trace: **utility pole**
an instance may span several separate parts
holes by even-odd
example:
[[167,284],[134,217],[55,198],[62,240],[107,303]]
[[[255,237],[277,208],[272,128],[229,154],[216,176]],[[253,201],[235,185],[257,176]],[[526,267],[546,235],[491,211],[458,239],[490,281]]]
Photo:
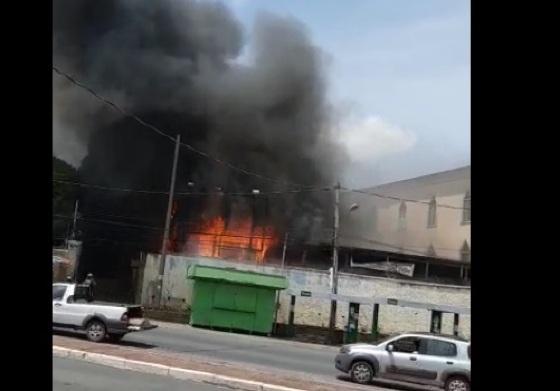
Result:
[[[288,236],[288,232],[286,232],[284,237],[284,241],[283,248],[281,264],[282,274],[285,275],[285,262],[287,247]],[[277,322],[278,314],[280,297],[280,293],[278,290],[276,293],[276,299],[274,317],[274,334],[278,333],[277,332],[277,328],[278,320]]]
[[76,238],[76,228],[78,212],[79,201],[77,199],[75,202],[75,206],[73,218],[72,237],[73,240],[77,239]]
[[284,269],[287,247],[288,233],[286,232],[285,234],[283,248],[282,257],[281,268]]
[[165,224],[161,253],[161,259],[159,267],[158,284],[158,290],[159,298],[158,302],[160,306],[163,306],[164,301],[163,288],[163,280],[165,269],[166,252],[167,243],[169,236],[172,208],[173,208],[174,192],[179,151],[180,143],[180,134],[178,134],[176,140],[173,164],[171,176],[171,180]]
[[[72,240],[76,240],[76,229],[78,213],[79,201],[77,200],[76,199],[75,204],[72,228],[72,234],[71,236]],[[73,278],[76,283],[78,278],[79,259],[80,255],[78,253],[74,261],[74,263]],[[67,250],[69,250],[69,244],[67,239]]]
[[[337,183],[334,188],[334,215],[333,238],[333,254],[332,258],[333,262],[332,271],[332,277],[331,294],[337,294],[338,282],[338,241],[339,219],[340,184],[341,183]],[[329,329],[332,343],[334,343],[336,320],[337,303],[336,299],[332,299],[331,302]]]

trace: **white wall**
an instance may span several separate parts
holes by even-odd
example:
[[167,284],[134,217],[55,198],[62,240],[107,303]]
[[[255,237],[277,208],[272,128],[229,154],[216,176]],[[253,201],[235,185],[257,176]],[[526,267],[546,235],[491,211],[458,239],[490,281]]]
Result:
[[[415,255],[427,255],[429,247],[433,246],[437,257],[453,260],[461,261],[461,250],[465,242],[471,247],[471,225],[463,223],[463,210],[443,207],[445,205],[462,208],[466,193],[470,191],[470,167],[444,173],[440,173],[372,188],[367,191],[408,199],[420,200],[424,203],[406,202],[406,215],[404,228],[399,226],[399,210],[401,201],[345,191],[341,194],[340,231],[340,245],[345,247],[364,248]],[[439,206],[436,210],[436,226],[432,228],[427,226],[429,206],[425,204],[430,202],[432,196],[436,196],[436,202]],[[351,204],[358,204],[360,208],[353,212],[349,211]]]
[[[295,290],[305,290],[315,292],[329,292],[329,273],[321,271],[295,268],[281,269],[277,267],[257,265],[250,263],[232,262],[216,259],[175,256],[167,256],[164,283],[164,297],[172,297],[168,305],[174,307],[184,307],[191,301],[191,284],[186,278],[187,266],[198,264],[219,267],[234,267],[238,269],[286,276],[289,281],[289,288]],[[385,297],[434,304],[458,306],[470,308],[470,287],[448,286],[375,277],[346,274],[339,274],[339,294],[346,295],[372,297]],[[379,324],[381,334],[409,331],[429,331],[430,312],[426,310],[380,305]],[[301,297],[297,297],[295,311],[295,324],[328,327],[330,306],[329,300]],[[151,294],[156,295],[155,286],[158,270],[160,255],[149,254],[146,259],[142,289],[142,304],[150,305]],[[373,305],[361,305],[359,323],[361,332],[369,332],[371,328]],[[290,296],[281,292],[278,319],[279,323],[288,323]],[[348,313],[348,303],[338,302],[337,327],[343,329]],[[470,316],[461,315],[459,330],[460,334],[470,338]],[[453,327],[453,314],[444,314],[442,332],[451,334]]]

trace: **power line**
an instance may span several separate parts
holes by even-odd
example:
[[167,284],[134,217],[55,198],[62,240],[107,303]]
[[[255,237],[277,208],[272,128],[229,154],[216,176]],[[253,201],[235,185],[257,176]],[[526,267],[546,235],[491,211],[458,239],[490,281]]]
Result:
[[[432,202],[426,201],[413,199],[409,199],[401,197],[381,194],[379,193],[363,190],[345,188],[341,188],[347,192],[351,192],[373,196],[380,198],[413,203],[424,204],[430,206]],[[444,204],[437,204],[436,202],[435,206],[442,208],[446,208],[458,210],[470,210],[470,208],[456,206]]]
[[[109,220],[89,219],[85,219],[82,217],[78,217],[78,221],[79,220],[87,222],[98,223],[109,224],[127,227],[136,228],[148,229],[155,230],[163,230],[163,228],[150,226],[141,225],[119,222]],[[69,216],[54,214],[53,213],[53,217],[65,219],[73,219],[73,217]]]
[[[186,234],[202,235],[211,236],[219,236],[227,238],[229,237],[231,238],[264,239],[275,239],[272,237],[261,235],[252,235],[254,236],[247,235],[229,234],[226,232],[215,232],[193,231],[185,231]],[[78,220],[88,222],[106,224],[127,227],[149,229],[154,230],[163,231],[163,228],[150,226],[141,225],[125,223],[108,220],[90,219],[86,219],[82,217],[78,217]],[[67,219],[73,219],[73,217],[69,216],[55,214],[52,216],[56,218]],[[190,222],[182,222],[188,224]],[[196,224],[191,222],[190,224]]]
[[110,217],[119,218],[127,220],[133,220],[143,222],[153,223],[156,221],[152,220],[149,220],[139,216],[121,215],[114,214],[108,213],[104,213],[97,211],[93,211],[95,212],[89,212],[81,213],[79,214],[83,217],[100,217],[98,216],[105,217]]
[[114,191],[127,192],[132,192],[150,194],[166,195],[169,193],[164,191],[143,190],[124,188],[120,188],[110,187],[92,184],[88,184],[79,182],[66,181],[66,180],[53,179],[52,181],[56,183],[62,183],[82,187],[87,187],[102,190]]
[[175,195],[196,196],[212,195],[229,196],[269,196],[287,194],[293,194],[311,192],[316,192],[329,191],[333,189],[325,187],[323,188],[304,188],[288,190],[283,190],[263,192],[199,192],[176,192]]
[[[57,74],[65,78],[75,85],[83,89],[105,104],[109,106],[123,115],[134,120],[143,126],[148,128],[160,135],[168,139],[174,143],[177,141],[171,136],[154,125],[147,122],[138,116],[120,107],[120,106],[99,94],[94,90],[53,65],[52,68]],[[302,185],[271,178],[261,174],[236,166],[225,160],[213,156],[206,152],[199,150],[191,145],[180,141],[180,145],[197,154],[231,169],[247,175],[271,182],[300,186]]]
[[[175,192],[175,196],[207,196],[211,195],[228,196],[259,196],[257,195],[269,196],[287,194],[294,194],[308,192],[323,192],[332,191],[333,187],[308,187],[306,188],[260,192],[256,193],[252,192],[225,192],[221,191],[213,192]],[[51,180],[56,183],[61,183],[76,186],[96,189],[100,190],[124,192],[163,195],[169,195],[168,191],[149,190],[113,187],[64,180],[58,179]],[[431,202],[427,201],[405,198],[397,196],[388,195],[356,189],[343,188],[342,189],[346,192],[358,193],[385,199],[421,204],[430,206]],[[435,203],[436,207],[458,210],[470,210],[470,208]]]
[[[329,191],[333,189],[326,187],[321,188],[317,187],[314,188],[310,187],[308,188],[302,188],[296,189],[261,192],[225,192],[221,191],[211,192],[175,192],[175,196],[206,196],[210,195],[229,196],[258,196],[262,195],[267,196],[287,194],[292,194],[308,192],[314,192]],[[169,191],[161,191],[111,187],[93,184],[55,179],[53,179],[53,182],[101,190],[138,193],[162,195],[168,195]]]

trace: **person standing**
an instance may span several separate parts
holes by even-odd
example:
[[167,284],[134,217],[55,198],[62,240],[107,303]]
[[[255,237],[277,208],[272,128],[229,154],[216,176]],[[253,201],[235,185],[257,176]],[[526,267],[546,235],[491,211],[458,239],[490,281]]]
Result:
[[94,294],[95,292],[96,283],[94,277],[92,273],[88,273],[85,280],[84,279],[83,285],[84,285],[88,287],[88,291],[89,301],[93,301],[95,296]]

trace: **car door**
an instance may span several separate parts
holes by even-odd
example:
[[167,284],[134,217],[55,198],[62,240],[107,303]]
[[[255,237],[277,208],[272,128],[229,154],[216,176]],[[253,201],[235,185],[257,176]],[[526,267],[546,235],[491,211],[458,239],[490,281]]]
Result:
[[65,324],[64,305],[63,300],[68,286],[62,285],[53,285],[53,298],[52,296],[53,304],[53,324],[57,325],[61,325]]
[[68,296],[65,303],[62,303],[63,315],[66,324],[74,327],[78,327],[82,326],[84,320],[91,309],[91,307],[84,299],[78,298],[72,295],[73,296]]
[[420,344],[420,337],[407,336],[396,340],[391,343],[392,347],[392,351],[388,351],[386,373],[385,377],[398,380],[409,381],[417,375],[418,368],[416,364],[418,357],[418,352]]
[[457,345],[450,341],[445,341],[434,338],[422,338],[420,345],[420,350],[417,362],[418,368],[418,375],[431,384],[440,385],[440,381],[442,373],[447,370],[452,369],[457,357]]

